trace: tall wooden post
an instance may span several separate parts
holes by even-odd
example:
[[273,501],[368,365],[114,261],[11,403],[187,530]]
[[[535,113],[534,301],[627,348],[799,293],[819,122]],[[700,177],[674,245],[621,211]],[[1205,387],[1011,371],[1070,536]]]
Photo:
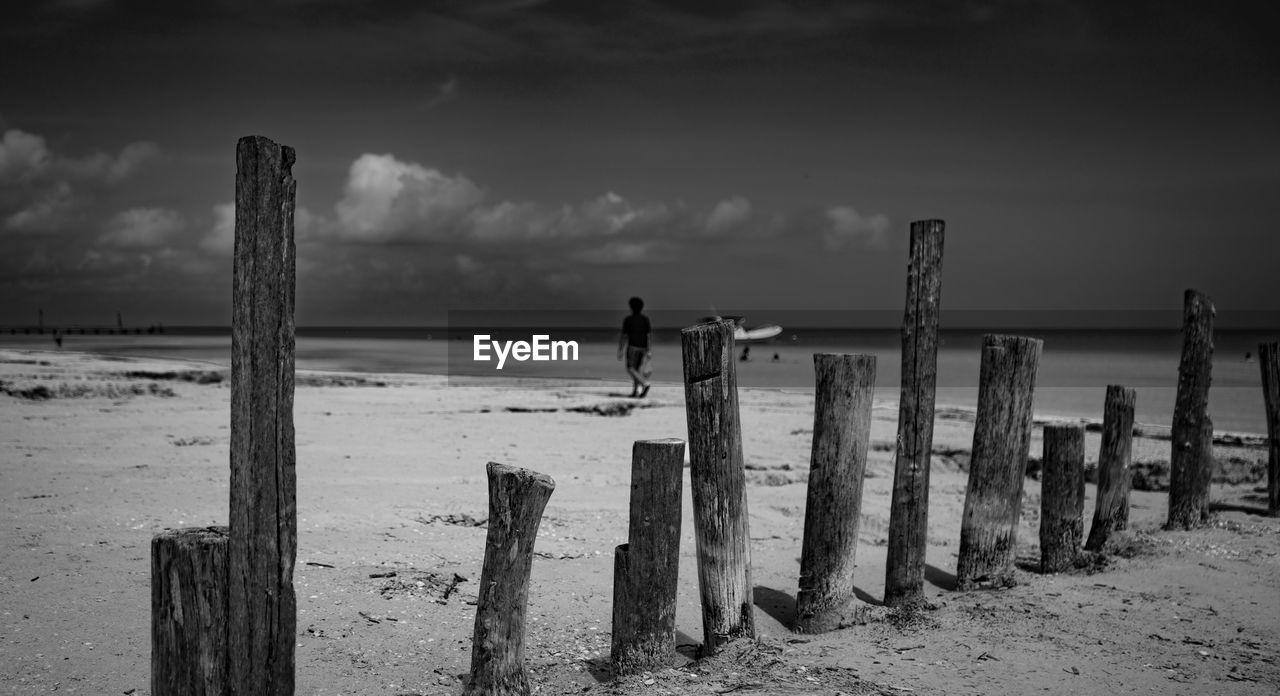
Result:
[[623,674],[662,668],[672,662],[675,655],[675,627],[680,540],[684,441],[677,439],[635,441],[633,449],[628,543],[617,547],[615,554],[615,573],[611,659],[616,673]]
[[1039,531],[1042,573],[1055,573],[1072,568],[1079,553],[1083,532],[1083,515],[1085,488],[1084,473],[1084,430],[1082,425],[1071,424],[1067,425],[1046,425],[1043,429],[1043,451],[1041,515]]
[[1270,514],[1274,516],[1280,515],[1280,343],[1272,342],[1259,345],[1259,356],[1268,434],[1269,450],[1268,479],[1268,509]]
[[912,222],[908,271],[906,306],[901,336],[902,352],[901,388],[894,481],[889,522],[884,601],[889,607],[922,602],[927,543],[929,482],[934,420],[942,255],[945,223],[941,219]]
[[1188,289],[1184,296],[1183,339],[1177,391],[1171,434],[1170,482],[1167,527],[1189,529],[1202,523],[1208,517],[1209,487],[1211,474],[1212,428],[1208,429],[1209,443],[1202,442],[1208,421],[1207,408],[1212,368],[1214,307],[1207,295],[1194,289]]
[[152,610],[151,651],[151,696],[225,696],[226,691],[227,527],[171,529],[153,537],[151,547],[151,588]]
[[525,469],[491,462],[487,466],[489,502],[489,523],[479,589],[473,640],[470,677],[463,696],[526,696],[531,690],[524,664],[524,630],[533,548],[542,514],[555,486],[551,477]]
[[988,335],[984,338],[980,371],[980,383],[969,477],[961,530],[957,577],[958,589],[971,589],[983,582],[1001,582],[1011,575],[1033,416],[1032,405],[1035,381],[1042,344],[1041,340],[1014,336]]
[[1112,533],[1126,529],[1129,515],[1129,498],[1131,483],[1132,437],[1136,397],[1136,390],[1108,384],[1104,407],[1104,416],[1098,465],[1098,479],[1095,512],[1085,548],[1094,551],[1101,551]]
[[719,645],[738,637],[755,637],[755,629],[750,564],[748,516],[734,354],[733,321],[721,320],[682,329],[682,346],[692,494],[704,636],[703,655],[714,654]]
[[228,567],[227,665],[230,693],[239,696],[286,696],[294,693],[296,624],[296,603],[292,581],[296,552],[296,495],[293,409],[294,387],[294,307],[295,273],[294,216],[296,185],[291,172],[296,152],[262,137],[245,137],[237,145],[236,206],[233,284],[230,451],[231,467]]
[[803,633],[817,633],[837,629],[851,615],[854,602],[854,570],[875,383],[876,359],[874,355],[814,354],[816,383],[811,463],[808,483],[795,629]]

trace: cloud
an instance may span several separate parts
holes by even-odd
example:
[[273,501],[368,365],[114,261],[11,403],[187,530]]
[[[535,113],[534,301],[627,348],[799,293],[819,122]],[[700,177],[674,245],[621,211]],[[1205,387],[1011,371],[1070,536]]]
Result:
[[176,211],[162,208],[134,208],[117,213],[107,223],[105,232],[98,238],[98,243],[104,246],[127,249],[145,249],[162,247],[171,241],[173,237],[185,229],[186,222],[182,215]]
[[829,250],[836,250],[854,242],[860,242],[867,248],[883,250],[888,246],[889,219],[884,215],[880,214],[865,216],[848,206],[835,206],[828,208],[825,212],[828,224],[823,233],[825,247]]
[[728,199],[718,202],[712,209],[707,218],[705,229],[711,233],[719,233],[741,225],[750,218],[752,210],[750,202],[744,197],[735,195]]
[[11,184],[24,182],[33,179],[48,166],[50,156],[43,137],[14,129],[8,129],[0,142],[0,184]]
[[485,194],[463,175],[453,177],[415,163],[403,162],[390,155],[363,154],[351,164],[343,197],[336,205],[337,221],[336,236],[349,241],[382,242],[432,238],[450,234],[464,217],[477,207]]
[[575,259],[584,263],[599,265],[629,265],[658,260],[660,251],[665,250],[665,245],[657,240],[631,241],[614,240],[600,246],[582,250],[573,255]]
[[68,183],[59,181],[37,190],[25,202],[25,206],[5,217],[4,229],[23,232],[56,231],[73,207],[72,189]]
[[153,143],[142,141],[127,144],[116,156],[99,151],[80,157],[65,156],[50,150],[44,137],[10,127],[0,139],[0,215],[3,219],[2,230],[21,232],[46,232],[57,231],[71,224],[76,212],[101,192],[101,187],[115,185],[131,177],[148,161],[159,155],[159,148]]

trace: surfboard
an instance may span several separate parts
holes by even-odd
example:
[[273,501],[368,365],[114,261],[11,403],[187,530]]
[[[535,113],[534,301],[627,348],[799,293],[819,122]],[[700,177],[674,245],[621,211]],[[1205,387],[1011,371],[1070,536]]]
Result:
[[774,337],[778,335],[783,331],[782,327],[775,325],[764,325],[749,329],[741,326],[735,327],[735,341],[740,343],[745,342],[753,342],[766,340]]

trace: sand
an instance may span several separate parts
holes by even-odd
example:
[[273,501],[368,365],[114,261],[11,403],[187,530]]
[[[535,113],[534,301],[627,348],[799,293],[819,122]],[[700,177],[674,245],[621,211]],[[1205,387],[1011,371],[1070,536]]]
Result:
[[[526,658],[536,693],[880,693],[951,694],[1214,693],[1273,694],[1280,687],[1280,520],[1266,517],[1256,472],[1266,456],[1254,440],[1215,449],[1233,467],[1212,490],[1218,511],[1212,525],[1192,532],[1161,532],[1167,494],[1137,490],[1132,498],[1134,531],[1097,573],[1036,574],[1039,482],[1026,479],[1016,587],[963,593],[952,591],[972,423],[972,411],[940,408],[935,437],[926,592],[936,608],[910,614],[880,608],[897,410],[893,399],[876,402],[858,556],[857,587],[867,606],[864,623],[819,636],[798,636],[787,629],[794,610],[812,422],[812,398],[763,390],[742,390],[741,399],[759,641],[734,645],[717,659],[689,662],[701,633],[687,476],[678,611],[680,658],[672,669],[615,682],[608,669],[613,547],[626,539],[631,444],[636,439],[684,437],[683,393],[678,387],[657,387],[643,403],[627,400],[621,385],[522,389],[450,386],[439,376],[301,374],[295,409],[298,455],[298,694],[456,694],[469,664],[475,598],[485,537],[485,462],[497,461],[545,472],[558,482],[540,528],[531,578]],[[227,521],[229,387],[217,369],[201,364],[0,350],[0,496],[0,692],[146,695],[149,691],[149,539],[166,528],[223,524]],[[1135,441],[1136,461],[1167,459],[1169,443],[1157,434]],[[1085,449],[1096,460],[1098,434],[1090,432]],[[1095,502],[1089,485],[1086,527]]]

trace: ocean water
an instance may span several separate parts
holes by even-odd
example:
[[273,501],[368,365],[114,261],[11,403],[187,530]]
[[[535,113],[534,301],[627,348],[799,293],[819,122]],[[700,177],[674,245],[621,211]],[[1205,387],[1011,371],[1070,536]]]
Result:
[[[501,383],[517,388],[546,388],[561,384],[599,383],[627,393],[631,386],[618,356],[615,330],[549,330],[553,338],[578,341],[577,361],[509,361],[498,371],[495,360],[474,362],[472,336],[438,329],[327,328],[298,330],[296,362],[299,369],[448,375],[451,388]],[[1172,419],[1182,336],[1176,331],[1099,331],[1057,330],[1019,332],[1045,341],[1035,391],[1035,412],[1040,416],[1100,418],[1106,385],[1119,384],[1138,390],[1136,421],[1167,426]],[[872,353],[877,359],[877,399],[897,399],[900,383],[900,340],[898,330],[801,330],[787,331],[770,342],[749,345],[748,360],[735,362],[739,386],[807,393],[813,390],[813,353]],[[1257,353],[1257,344],[1277,337],[1250,331],[1219,331],[1215,336],[1215,354],[1209,410],[1217,431],[1266,432]],[[171,329],[163,335],[74,335],[65,337],[63,350],[205,361],[222,366],[230,365],[230,337],[225,329]],[[982,331],[943,331],[938,360],[938,404],[976,407]],[[660,385],[682,383],[679,330],[655,330],[652,351],[653,380]],[[54,351],[51,336],[0,335],[0,346]],[[499,338],[530,337],[507,332]]]

